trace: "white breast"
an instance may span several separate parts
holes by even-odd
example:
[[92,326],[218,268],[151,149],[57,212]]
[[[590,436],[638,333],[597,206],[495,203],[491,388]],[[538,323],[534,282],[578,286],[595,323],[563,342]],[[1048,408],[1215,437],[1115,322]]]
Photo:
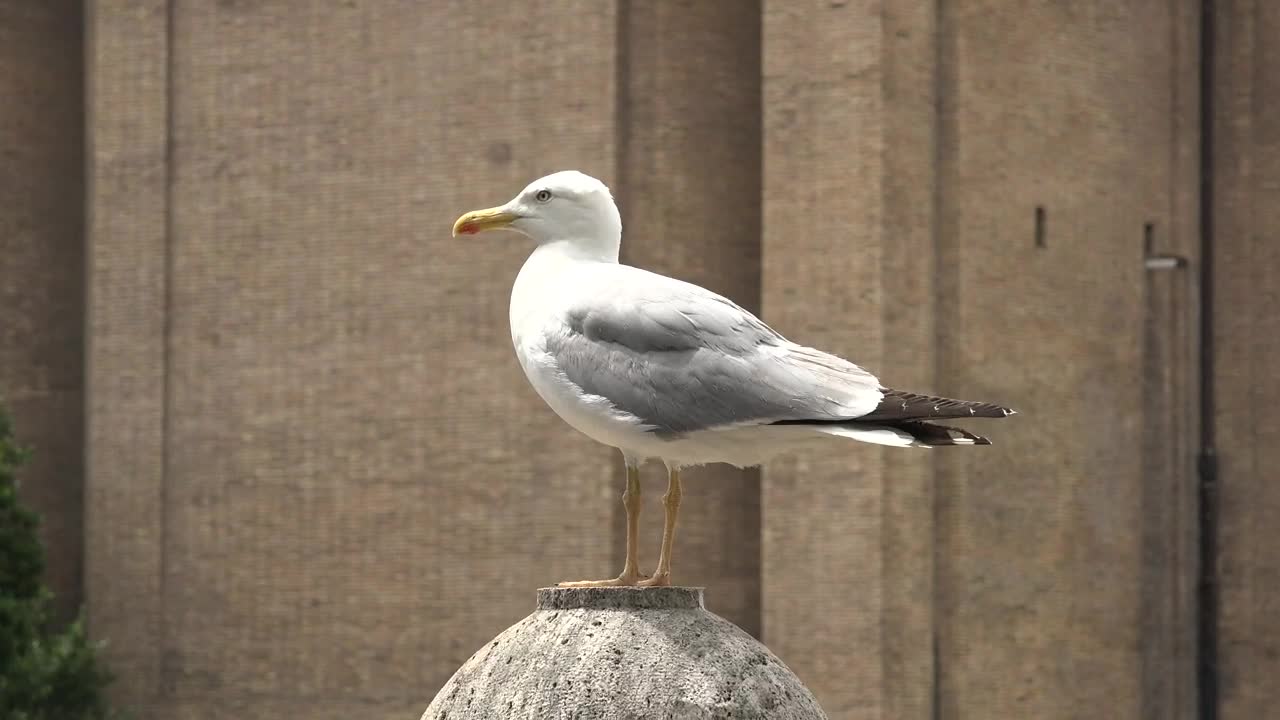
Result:
[[598,442],[627,450],[639,450],[638,445],[647,445],[647,434],[635,416],[619,411],[605,398],[585,394],[579,387],[568,380],[546,348],[546,338],[568,331],[565,320],[567,310],[572,304],[575,292],[581,292],[589,283],[592,262],[567,257],[549,247],[539,247],[530,257],[522,268],[513,287],[510,309],[510,320],[513,346],[520,364],[535,391],[568,424]]
[[609,269],[596,262],[567,257],[553,247],[541,246],[530,257],[520,271],[511,293],[510,320],[513,346],[521,366],[535,391],[566,423],[596,441],[619,449],[636,459],[659,458],[681,466],[723,461],[743,467],[758,464],[776,453],[782,445],[817,435],[804,428],[761,426],[702,431],[675,438],[654,435],[636,416],[618,410],[606,398],[586,394],[559,369],[556,358],[547,351],[547,338],[567,332],[566,315],[580,293],[590,293],[592,285],[608,284]]

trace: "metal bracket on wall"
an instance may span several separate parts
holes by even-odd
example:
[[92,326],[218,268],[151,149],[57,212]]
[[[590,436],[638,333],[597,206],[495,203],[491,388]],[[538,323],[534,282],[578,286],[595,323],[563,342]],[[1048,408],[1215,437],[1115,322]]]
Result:
[[1155,223],[1148,222],[1143,225],[1144,266],[1148,271],[1159,270],[1173,270],[1187,267],[1188,261],[1185,256],[1166,254],[1157,254],[1153,253],[1155,241]]
[[1169,270],[1185,268],[1189,263],[1186,257],[1174,255],[1149,255],[1144,258],[1144,267],[1148,270]]

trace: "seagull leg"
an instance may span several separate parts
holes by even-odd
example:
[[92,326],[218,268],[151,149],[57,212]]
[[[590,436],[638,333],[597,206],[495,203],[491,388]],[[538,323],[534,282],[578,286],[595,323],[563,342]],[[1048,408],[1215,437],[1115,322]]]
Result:
[[665,522],[660,555],[657,567],[654,574],[651,578],[636,583],[642,586],[669,586],[671,582],[671,560],[675,535],[678,512],[682,496],[682,488],[679,467],[669,467],[669,487],[663,498],[665,510]]
[[628,580],[627,585],[648,576],[639,571],[639,518],[641,507],[641,487],[639,467],[628,464],[627,471],[627,488],[623,497],[623,501],[627,516],[626,547],[626,554],[623,571],[619,578]]
[[591,587],[632,586],[647,577],[639,571],[638,549],[639,517],[641,506],[641,490],[639,466],[628,460],[626,464],[626,477],[627,485],[623,497],[623,502],[627,517],[626,557],[622,573],[616,578],[607,580],[566,582],[559,583],[559,587]]

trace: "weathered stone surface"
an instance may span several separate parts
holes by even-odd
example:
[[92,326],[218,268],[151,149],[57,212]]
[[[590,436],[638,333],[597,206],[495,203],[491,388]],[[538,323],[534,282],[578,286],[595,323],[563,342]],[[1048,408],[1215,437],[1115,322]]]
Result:
[[702,588],[657,588],[540,589],[537,610],[474,654],[444,686],[423,715],[423,720],[478,718],[748,718],[826,718],[813,696],[778,658],[750,635],[704,608]]
[[1280,240],[1276,236],[1280,229],[1280,46],[1272,40],[1280,33],[1280,6],[1273,2],[1231,0],[1215,4],[1214,146],[1213,273],[1213,430],[1210,440],[1218,453],[1218,662],[1220,670],[1219,713],[1224,720],[1275,717],[1280,699],[1280,624],[1280,548],[1274,540],[1276,519],[1280,512],[1280,483],[1276,482],[1280,451],[1280,313],[1275,312],[1280,299]]
[[45,579],[53,591],[58,618],[70,619],[81,605],[83,458],[83,427],[84,221],[83,72],[82,3],[65,0],[35,3],[0,0],[0,173],[0,397],[13,417],[18,441],[35,448],[35,455],[19,476],[19,493],[42,518],[40,533],[47,559]]
[[[575,1],[524,7],[517,34],[496,43],[485,28],[511,12],[507,1],[327,4],[94,0],[86,5],[89,173],[87,274],[35,235],[30,247],[54,259],[14,273],[16,291],[47,304],[69,292],[32,291],[37,266],[65,270],[66,283],[88,278],[88,461],[85,552],[89,623],[119,677],[112,698],[142,719],[392,718],[415,715],[474,649],[528,612],[525,588],[614,570],[623,547],[622,469],[618,454],[571,429],[532,391],[512,353],[507,313],[511,284],[532,246],[512,236],[465,244],[448,236],[453,217],[499,201],[546,172],[574,167],[606,180],[621,198],[637,263],[713,287],[750,306],[758,300],[758,15],[740,0],[709,0],[687,10],[664,4]],[[676,551],[681,574],[719,588],[713,610],[749,631],[759,632],[759,495],[751,473],[713,469],[690,478]],[[41,71],[14,65],[15,83],[56,76],[80,56],[29,32]],[[656,560],[663,513],[652,499],[643,515],[644,563]],[[76,213],[71,183],[41,181],[48,189],[61,217]],[[4,106],[0,119],[34,117],[48,135],[63,126],[59,117]],[[31,25],[3,20],[33,3],[0,1],[0,31]],[[0,199],[0,236],[20,214]],[[15,327],[0,301],[0,342]],[[49,162],[11,165],[34,179]],[[665,480],[655,472],[645,479],[656,498]],[[490,602],[473,603],[473,587],[486,587]],[[0,138],[0,179],[10,165]],[[24,50],[0,43],[0,59]],[[73,438],[62,455],[79,462]],[[39,417],[22,427],[54,427]]]

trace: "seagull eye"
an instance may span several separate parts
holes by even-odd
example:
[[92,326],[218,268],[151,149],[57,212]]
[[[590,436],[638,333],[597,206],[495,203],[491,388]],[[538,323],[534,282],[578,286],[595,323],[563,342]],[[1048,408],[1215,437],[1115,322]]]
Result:
[[541,203],[545,203],[551,200],[552,196],[552,191],[545,189],[536,192],[534,196],[535,200]]

